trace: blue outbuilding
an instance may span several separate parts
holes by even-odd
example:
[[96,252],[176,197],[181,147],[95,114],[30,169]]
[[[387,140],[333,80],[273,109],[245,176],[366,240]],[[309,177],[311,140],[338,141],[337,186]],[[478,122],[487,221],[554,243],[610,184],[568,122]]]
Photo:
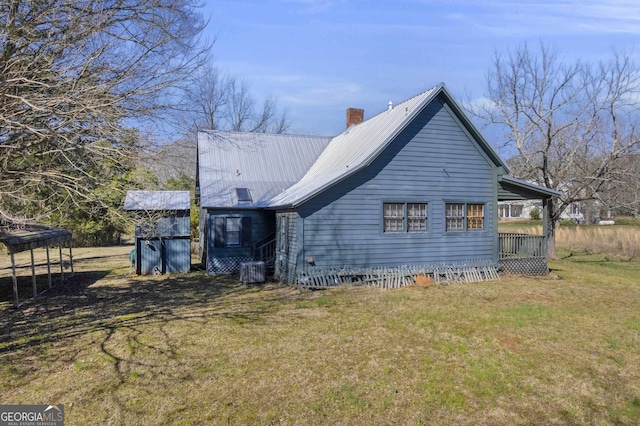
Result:
[[133,257],[137,274],[152,274],[184,272],[189,272],[191,265],[190,216],[190,191],[128,191],[125,200],[124,210],[134,212],[136,220],[135,235],[135,253]]

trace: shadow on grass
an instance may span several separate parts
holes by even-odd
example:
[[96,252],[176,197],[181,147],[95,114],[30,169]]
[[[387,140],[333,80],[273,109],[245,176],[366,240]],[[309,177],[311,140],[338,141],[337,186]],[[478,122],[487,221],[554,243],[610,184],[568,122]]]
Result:
[[[82,377],[87,398],[107,399],[122,416],[131,412],[130,401],[118,391],[134,385],[143,393],[153,393],[198,374],[197,359],[182,357],[184,341],[189,339],[188,334],[211,327],[211,320],[221,319],[239,327],[249,324],[264,324],[277,312],[291,301],[301,297],[295,289],[277,284],[261,286],[241,286],[237,276],[210,276],[203,272],[158,276],[130,276],[128,267],[111,270],[104,264],[101,271],[76,272],[73,278],[63,285],[57,285],[42,296],[27,300],[20,309],[9,307],[0,311],[0,399],[18,388],[28,387],[46,377],[72,367],[71,380]],[[0,283],[6,286],[4,277]]]
[[[72,337],[107,329],[106,341],[115,329],[156,322],[163,323],[179,319],[189,321],[215,316],[227,317],[238,323],[258,321],[262,315],[278,308],[272,302],[280,297],[273,293],[246,298],[240,297],[220,300],[222,296],[242,295],[263,292],[263,286],[240,286],[237,276],[212,277],[200,272],[179,275],[151,276],[142,277],[121,275],[116,277],[109,271],[75,272],[74,277],[63,285],[59,284],[39,297],[26,300],[20,309],[8,308],[0,312],[0,355],[23,350],[37,349],[38,345],[53,343]],[[1,279],[0,284],[6,289],[6,279]],[[29,286],[22,283],[23,291],[28,291]]]

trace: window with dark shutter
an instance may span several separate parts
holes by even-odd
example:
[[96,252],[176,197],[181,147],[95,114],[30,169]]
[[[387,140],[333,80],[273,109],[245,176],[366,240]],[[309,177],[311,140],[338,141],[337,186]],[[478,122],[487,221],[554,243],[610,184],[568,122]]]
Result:
[[252,222],[251,217],[215,217],[214,226],[214,247],[218,248],[229,247],[249,247],[253,244],[252,237]]

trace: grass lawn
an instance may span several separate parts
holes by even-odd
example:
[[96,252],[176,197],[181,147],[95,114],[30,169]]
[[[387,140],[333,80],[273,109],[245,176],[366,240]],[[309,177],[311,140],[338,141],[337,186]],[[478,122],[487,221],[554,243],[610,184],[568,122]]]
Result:
[[208,277],[202,272],[164,277],[130,277],[127,247],[107,249],[74,250],[76,276],[70,284],[28,301],[18,310],[11,307],[10,280],[5,269],[0,281],[0,329],[0,404],[65,404],[66,424],[323,424],[471,424],[475,425],[554,424],[640,424],[640,261],[612,261],[607,256],[560,252],[565,259],[551,263],[552,275],[543,278],[505,277],[496,282],[389,290],[347,288],[305,293],[278,284],[244,287],[237,284],[237,279]]

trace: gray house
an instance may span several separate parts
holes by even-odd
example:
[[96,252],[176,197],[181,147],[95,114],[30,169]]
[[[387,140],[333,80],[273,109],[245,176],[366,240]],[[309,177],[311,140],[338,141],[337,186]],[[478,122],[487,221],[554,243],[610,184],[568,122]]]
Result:
[[[332,138],[213,132],[200,132],[198,178],[201,201],[201,241],[203,256],[209,273],[236,271],[241,261],[255,259],[273,260],[276,276],[287,282],[295,282],[297,274],[314,265],[387,266],[438,263],[457,263],[472,260],[499,262],[504,255],[497,229],[499,200],[531,198],[547,200],[559,193],[507,177],[508,168],[475,127],[441,84],[362,122],[351,123],[363,110],[347,109],[348,127],[342,134]],[[512,256],[520,256],[521,241],[506,243]],[[538,236],[537,252],[544,248],[545,236]]]
[[159,273],[189,272],[191,267],[190,232],[190,191],[128,191],[125,199],[124,210],[132,212],[136,216],[135,237],[135,257],[136,273],[145,275]]

